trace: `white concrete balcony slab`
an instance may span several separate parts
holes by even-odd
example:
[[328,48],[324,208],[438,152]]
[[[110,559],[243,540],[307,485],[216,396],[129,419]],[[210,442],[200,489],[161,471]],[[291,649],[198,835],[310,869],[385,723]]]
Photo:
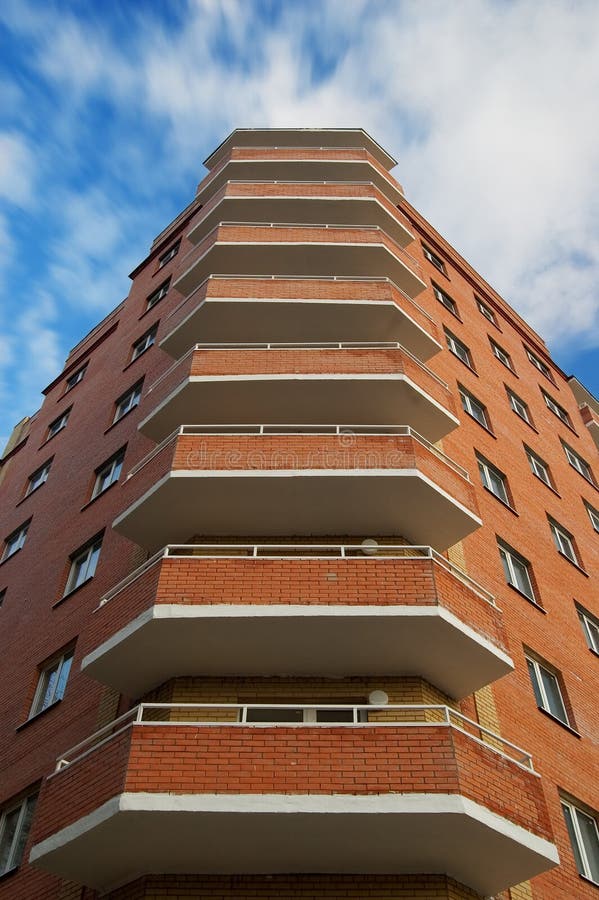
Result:
[[458,700],[508,673],[513,667],[506,645],[501,613],[487,591],[429,547],[366,545],[195,545],[166,547],[109,591],[96,611],[82,666],[84,673],[130,697],[140,697],[176,675],[270,675],[327,676],[408,674],[419,676]]
[[186,295],[192,292],[210,275],[243,275],[306,276],[311,277],[340,275],[347,276],[387,277],[409,296],[414,297],[426,288],[419,263],[376,226],[337,226],[240,223],[222,222],[195,248],[181,262],[188,267],[173,283],[173,288]]
[[124,486],[126,507],[112,525],[118,532],[152,552],[170,542],[185,543],[192,535],[295,535],[299,536],[352,534],[401,535],[413,544],[427,544],[441,551],[461,540],[481,525],[472,484],[463,469],[406,426],[182,426],[131,471]]
[[149,873],[447,873],[482,895],[493,895],[553,867],[558,861],[540,781],[527,754],[447,707],[222,707],[145,704],[60,758],[56,773],[46,780],[39,799],[30,862],[56,875],[103,892]]
[[150,386],[146,399],[154,407],[139,425],[140,431],[159,442],[185,421],[214,424],[268,422],[272,424],[298,423],[327,424],[335,417],[362,425],[384,422],[392,424],[407,423],[431,442],[439,441],[459,424],[452,396],[447,385],[406,349],[395,343],[331,343],[324,344],[198,344]]

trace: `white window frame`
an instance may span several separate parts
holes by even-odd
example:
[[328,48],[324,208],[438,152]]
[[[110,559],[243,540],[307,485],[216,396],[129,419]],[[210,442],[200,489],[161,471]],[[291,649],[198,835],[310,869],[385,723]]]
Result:
[[459,315],[456,302],[442,289],[433,282],[432,284],[433,292],[437,300],[454,316],[459,319]]
[[94,576],[99,558],[102,544],[103,536],[94,539],[71,556],[70,568],[63,596],[67,595],[90,580]]
[[155,344],[155,339],[157,334],[158,326],[156,323],[152,328],[145,332],[132,346],[132,351],[131,360],[132,362],[139,358],[143,353]]
[[52,458],[37,469],[29,476],[25,496],[28,496],[44,484],[48,477],[52,462]]
[[547,408],[571,429],[572,425],[570,417],[566,410],[557,403],[552,397],[542,390],[541,392],[543,396]]
[[[506,544],[499,540],[498,546],[506,583],[512,587],[536,605],[539,605],[535,593],[533,582],[531,575],[531,566],[528,560],[523,557]],[[525,577],[519,580],[517,572],[525,573]],[[528,590],[524,589],[528,586]]]
[[[483,457],[476,454],[476,458],[480,476],[483,486],[496,497],[506,505],[511,507],[510,499],[507,484],[507,479],[504,473],[491,464]],[[495,489],[498,483],[502,486],[499,490]]]
[[152,308],[165,297],[169,290],[171,278],[169,277],[166,281],[161,284],[153,293],[148,296],[146,303],[146,311]]
[[[486,407],[465,389],[460,387],[459,390],[463,410],[483,427],[490,432],[490,427],[486,409]],[[474,411],[475,410],[480,410],[482,421]]]
[[595,872],[589,857],[585,837],[581,828],[579,816],[592,823],[592,832],[596,849],[595,853],[599,853],[599,828],[596,815],[581,809],[572,802],[560,797],[563,812],[566,824],[566,829],[569,836],[576,865],[580,875],[595,885],[599,885],[599,867],[595,860]]
[[66,393],[73,389],[77,384],[81,382],[86,372],[88,365],[87,361],[86,363],[70,376],[66,379],[65,384],[65,389],[64,393]]
[[447,345],[450,352],[458,358],[463,363],[471,369],[473,369],[472,357],[469,348],[447,329],[444,329]]
[[428,261],[440,272],[445,275],[447,274],[446,267],[444,260],[436,254],[426,245],[422,243],[423,254]]
[[590,465],[581,457],[566,443],[562,442],[562,444],[567,459],[570,465],[583,477],[590,483],[595,484]]
[[91,500],[98,496],[108,489],[113,484],[117,482],[120,476],[125,455],[126,449],[123,447],[96,470],[96,477]]
[[[541,663],[531,655],[526,654],[526,660],[535,698],[539,707],[550,716],[568,727],[572,727],[568,715],[559,679],[557,673]],[[547,692],[544,679],[549,677],[556,688],[563,716],[558,714],[552,707],[552,702],[550,696]]]
[[514,369],[510,355],[499,345],[489,337],[489,340],[493,355],[508,369],[514,373]]
[[593,529],[597,532],[599,532],[599,511],[593,507],[587,501],[583,501],[591,522]]
[[71,669],[75,649],[71,649],[59,656],[54,658],[40,669],[37,685],[28,718],[33,718],[63,699]]
[[[11,804],[0,812],[0,854],[2,854],[6,846],[5,841],[5,833],[7,818],[18,810],[18,814],[14,832],[11,839],[4,868],[0,869],[0,876],[17,869],[21,862],[23,851],[27,841],[37,798],[37,794],[29,794],[17,803]],[[29,815],[29,822],[26,821]]]
[[525,350],[528,358],[535,368],[545,376],[549,380],[554,383],[554,380],[550,368],[525,345]]
[[508,398],[512,411],[528,424],[532,426],[532,422],[528,405],[517,395],[509,389],[507,389]]
[[548,464],[529,448],[525,447],[526,454],[532,474],[549,487],[554,489]]
[[113,420],[113,424],[117,422],[138,405],[140,401],[143,387],[143,383],[139,382],[131,388],[116,401],[116,405],[115,414]]
[[479,312],[490,322],[497,327],[497,323],[496,319],[495,314],[492,310],[483,303],[483,301],[476,297],[476,301]]
[[582,607],[576,604],[577,613],[589,648],[599,655],[599,619],[588,612]]
[[30,520],[29,520],[11,533],[7,537],[4,542],[3,552],[0,561],[7,560],[20,550],[22,549],[26,541]]
[[553,519],[549,518],[549,524],[552,535],[557,551],[580,569],[581,565],[576,550],[573,537],[564,527],[560,525]]
[[172,259],[178,254],[181,242],[181,237],[176,242],[169,247],[159,258],[159,262],[158,269],[162,268]]
[[71,410],[70,408],[64,412],[49,425],[48,428],[47,440],[53,437],[66,427]]

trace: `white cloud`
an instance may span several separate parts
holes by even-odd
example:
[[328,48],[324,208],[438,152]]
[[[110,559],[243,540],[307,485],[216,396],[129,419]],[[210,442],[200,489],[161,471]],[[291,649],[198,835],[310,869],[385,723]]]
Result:
[[6,132],[0,132],[0,198],[18,205],[24,205],[31,201],[33,191],[35,172],[34,156],[25,137],[17,132]]

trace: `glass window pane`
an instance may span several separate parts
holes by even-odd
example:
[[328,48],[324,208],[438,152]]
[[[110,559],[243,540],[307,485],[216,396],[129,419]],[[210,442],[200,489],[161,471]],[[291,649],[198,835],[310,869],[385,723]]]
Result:
[[527,664],[535,698],[537,705],[542,708],[544,707],[543,699],[540,690],[537,675],[535,664],[531,660],[527,660]]
[[568,723],[568,718],[562,698],[558,682],[555,676],[541,666],[539,666],[540,673],[547,700],[549,712],[564,723]]
[[599,883],[599,840],[597,834],[597,828],[594,819],[577,809],[576,814],[583,845],[589,869],[587,875],[594,881]]
[[13,854],[12,865],[17,866],[21,861],[31,826],[37,797],[35,796],[27,798],[25,806],[24,816],[21,821],[20,828]]
[[566,823],[571,845],[577,868],[579,873],[584,874],[585,872],[584,866],[578,843],[577,835],[574,826],[572,809],[568,806],[564,805],[562,806]]
[[12,867],[12,847],[15,835],[20,812],[20,806],[5,815],[0,843],[0,873],[3,873]]

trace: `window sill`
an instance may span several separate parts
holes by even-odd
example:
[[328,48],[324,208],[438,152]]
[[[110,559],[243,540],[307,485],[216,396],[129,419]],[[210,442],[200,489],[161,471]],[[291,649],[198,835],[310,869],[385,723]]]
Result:
[[512,584],[508,582],[507,586],[521,597],[523,598],[531,605],[540,612],[547,616],[547,611],[537,602]]
[[[14,875],[19,871],[19,865],[16,865],[2,873],[0,873],[0,883]],[[585,876],[580,876],[583,877]]]
[[19,548],[9,555],[0,560],[0,566],[4,565],[6,563],[10,560],[14,558],[18,553],[20,553],[23,548],[21,547]]
[[44,486],[46,482],[45,481],[27,493],[15,504],[15,508],[20,506],[22,504],[31,496],[37,492],[40,488]]
[[578,739],[582,740],[582,735],[573,728],[569,724],[564,722],[542,707],[537,707],[541,713],[551,720],[559,725],[571,734]]
[[533,476],[560,499],[561,499],[561,496],[555,488],[550,484],[549,484],[533,472],[532,471]]
[[538,436],[539,432],[535,426],[529,421],[520,415],[514,410],[512,409],[513,414],[521,421],[531,429]]
[[42,710],[31,716],[25,721],[18,726],[15,730],[19,732],[35,722],[62,703],[62,698],[55,700],[55,701]]
[[508,510],[517,517],[519,517],[519,513],[507,502],[505,501],[491,490],[485,485],[482,485],[483,489],[489,494],[496,500],[501,503],[502,506]]
[[112,422],[110,426],[104,431],[104,435],[108,434],[111,430],[117,426],[133,412],[139,407],[139,403],[133,407],[125,413],[118,419]]
[[479,377],[478,373],[472,365],[464,361],[459,355],[455,353],[449,348],[448,349],[449,351],[461,364],[465,366],[465,368],[477,377]]
[[572,560],[565,554],[558,549],[558,554],[568,562],[572,566],[587,578],[589,577],[588,573],[577,563]]
[[585,882],[590,884],[594,887],[599,888],[599,883],[588,876],[584,875],[581,873],[579,873],[579,877]]
[[54,439],[64,431],[66,427],[66,425],[63,426],[63,427],[56,432],[45,439],[40,445],[38,449],[40,449],[45,446],[52,440]]
[[462,411],[471,419],[488,434],[494,439],[496,440],[497,438],[493,431],[488,427],[484,425],[477,419],[475,417],[465,410]]
[[150,350],[156,345],[152,344],[146,348],[137,356],[126,364],[122,371],[125,372],[127,371],[140,359]]
[[151,311],[156,309],[156,307],[169,295],[165,295],[161,299],[151,306],[145,309],[143,313],[138,317],[138,321],[146,317]]
[[61,598],[52,605],[52,609],[55,609],[82,589],[92,581],[94,576],[91,576],[79,585],[63,595]]
[[118,479],[114,481],[103,490],[94,496],[80,508],[81,513],[102,497],[113,487],[119,483]]

